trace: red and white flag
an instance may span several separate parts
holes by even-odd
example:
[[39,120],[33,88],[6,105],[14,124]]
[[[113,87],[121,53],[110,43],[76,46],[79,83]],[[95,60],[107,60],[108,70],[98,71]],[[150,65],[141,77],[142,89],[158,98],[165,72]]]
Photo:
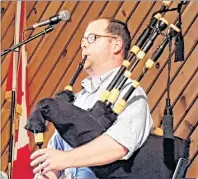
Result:
[[[15,127],[15,134],[13,150],[13,158],[12,175],[12,179],[33,179],[33,170],[30,164],[30,157],[31,153],[29,145],[29,138],[27,130],[23,128],[27,122],[27,117],[29,113],[28,89],[27,68],[27,62],[26,45],[22,45],[18,52],[12,52],[10,64],[8,74],[6,93],[6,99],[10,100],[9,99],[10,95],[10,89],[16,91],[16,118],[18,118],[18,126]],[[26,1],[17,1],[17,6],[15,22],[15,44],[19,43],[19,41],[25,40],[23,32],[26,28]]]

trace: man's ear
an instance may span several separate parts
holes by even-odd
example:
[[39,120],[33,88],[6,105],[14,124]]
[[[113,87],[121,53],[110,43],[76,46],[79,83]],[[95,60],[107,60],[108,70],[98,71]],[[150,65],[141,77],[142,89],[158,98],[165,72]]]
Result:
[[123,50],[123,45],[124,47],[123,40],[121,38],[117,38],[115,41],[114,48],[113,50],[114,54],[117,54],[122,52]]

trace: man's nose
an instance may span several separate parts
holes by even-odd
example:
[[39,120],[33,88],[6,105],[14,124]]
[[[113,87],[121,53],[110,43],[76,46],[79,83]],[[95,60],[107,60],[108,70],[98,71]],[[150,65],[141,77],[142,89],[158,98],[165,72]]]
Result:
[[84,38],[81,40],[81,46],[82,50],[83,48],[87,48],[88,44],[87,40]]

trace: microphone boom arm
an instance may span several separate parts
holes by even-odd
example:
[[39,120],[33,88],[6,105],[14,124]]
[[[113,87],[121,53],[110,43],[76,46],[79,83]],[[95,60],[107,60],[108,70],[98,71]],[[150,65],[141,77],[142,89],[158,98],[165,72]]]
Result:
[[25,40],[20,43],[16,44],[16,45],[11,47],[11,48],[4,50],[1,54],[1,56],[5,55],[12,51],[13,51],[18,48],[19,48],[23,45],[37,38],[38,37],[39,37],[48,33],[54,30],[54,25],[53,25],[51,26],[50,26],[44,30],[36,34]]

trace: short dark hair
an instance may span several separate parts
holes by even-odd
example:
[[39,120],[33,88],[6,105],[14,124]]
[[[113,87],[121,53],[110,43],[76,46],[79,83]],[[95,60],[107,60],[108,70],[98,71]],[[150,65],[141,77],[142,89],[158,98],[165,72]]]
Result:
[[103,19],[108,21],[109,23],[106,30],[107,33],[111,33],[112,35],[116,35],[121,37],[124,43],[124,57],[126,60],[131,44],[131,38],[130,33],[128,29],[127,24],[119,20],[109,17],[100,17],[95,19],[92,21]]

